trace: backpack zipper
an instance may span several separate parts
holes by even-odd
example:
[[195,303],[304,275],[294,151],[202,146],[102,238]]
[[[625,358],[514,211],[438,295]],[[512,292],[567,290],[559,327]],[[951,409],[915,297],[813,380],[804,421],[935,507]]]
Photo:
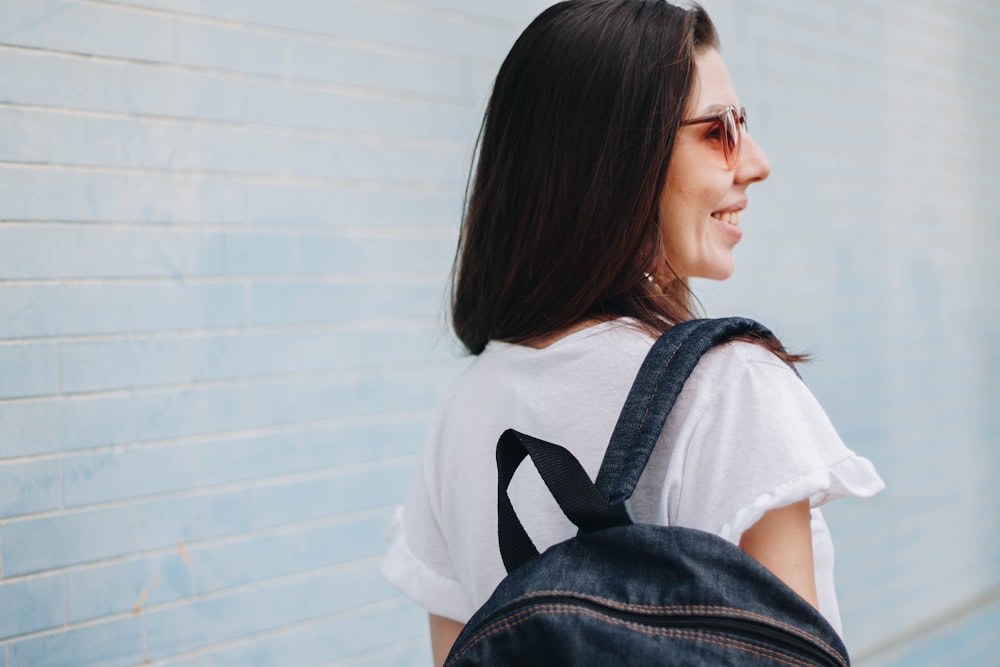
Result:
[[828,667],[848,667],[848,663],[837,654],[832,654],[821,645],[782,628],[759,621],[740,619],[705,613],[695,614],[673,614],[658,612],[643,613],[617,609],[586,598],[564,594],[560,595],[541,595],[522,599],[505,608],[499,617],[504,617],[523,609],[538,605],[557,604],[581,607],[618,620],[656,627],[683,628],[696,628],[701,630],[724,632],[741,636],[765,644],[769,647],[787,654],[794,653]]

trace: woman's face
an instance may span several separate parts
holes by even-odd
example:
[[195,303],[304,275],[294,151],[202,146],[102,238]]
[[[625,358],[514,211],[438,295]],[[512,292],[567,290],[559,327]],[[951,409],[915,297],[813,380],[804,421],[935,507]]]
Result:
[[[735,168],[728,167],[722,147],[719,124],[706,123],[684,126],[679,129],[670,163],[667,180],[659,204],[664,256],[680,278],[698,277],[722,280],[729,277],[734,269],[733,247],[741,240],[740,216],[748,201],[746,191],[749,185],[768,176],[771,167],[764,153],[742,127],[741,148]],[[692,95],[684,119],[714,114],[729,104],[741,108],[725,64],[717,50],[708,49],[695,58],[696,73]],[[664,285],[675,277],[665,268],[657,272],[657,282]]]

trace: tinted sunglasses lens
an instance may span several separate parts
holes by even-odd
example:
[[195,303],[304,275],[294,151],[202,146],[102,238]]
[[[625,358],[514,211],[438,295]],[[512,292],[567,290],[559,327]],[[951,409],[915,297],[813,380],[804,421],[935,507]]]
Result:
[[723,114],[724,146],[727,162],[731,168],[735,165],[738,157],[740,142],[740,135],[737,117],[737,111],[732,106]]

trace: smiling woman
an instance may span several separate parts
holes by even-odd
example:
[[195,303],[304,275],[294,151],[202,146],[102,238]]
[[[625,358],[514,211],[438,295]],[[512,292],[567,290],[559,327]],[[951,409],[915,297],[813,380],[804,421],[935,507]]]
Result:
[[738,99],[725,64],[716,48],[708,48],[695,56],[695,85],[688,105],[688,115],[698,116],[681,122],[666,183],[661,195],[659,212],[663,239],[664,268],[655,274],[662,285],[681,278],[698,277],[721,280],[729,277],[734,271],[733,247],[742,239],[741,212],[748,206],[746,191],[749,185],[767,178],[771,168],[764,153],[746,131],[746,113],[738,105]]
[[[693,316],[689,277],[724,279],[731,275],[749,186],[768,177],[770,163],[746,129],[746,116],[721,56],[714,26],[703,8],[682,9],[661,0],[568,0],[545,10],[520,36],[498,73],[483,125],[477,163],[454,270],[453,327],[475,359],[438,408],[410,496],[393,520],[384,572],[389,580],[430,612],[435,656],[440,664],[456,634],[506,574],[497,543],[495,444],[507,427],[567,446],[592,478],[597,471],[631,382],[657,336]],[[632,500],[638,522],[699,528],[739,545],[820,611],[839,630],[840,618],[833,582],[833,548],[819,505],[835,497],[874,495],[883,485],[869,462],[846,448],[817,402],[789,364],[799,359],[777,345],[744,339],[712,350],[698,363],[668,419]],[[539,549],[569,539],[576,532],[536,476],[516,477],[508,490],[515,510]]]

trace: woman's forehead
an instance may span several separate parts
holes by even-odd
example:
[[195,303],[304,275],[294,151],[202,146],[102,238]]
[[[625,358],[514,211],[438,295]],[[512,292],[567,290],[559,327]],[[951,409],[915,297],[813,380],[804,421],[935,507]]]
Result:
[[708,115],[722,110],[728,105],[739,106],[739,102],[727,68],[723,59],[716,49],[707,49],[695,56],[695,78],[693,83],[690,110],[698,115]]

